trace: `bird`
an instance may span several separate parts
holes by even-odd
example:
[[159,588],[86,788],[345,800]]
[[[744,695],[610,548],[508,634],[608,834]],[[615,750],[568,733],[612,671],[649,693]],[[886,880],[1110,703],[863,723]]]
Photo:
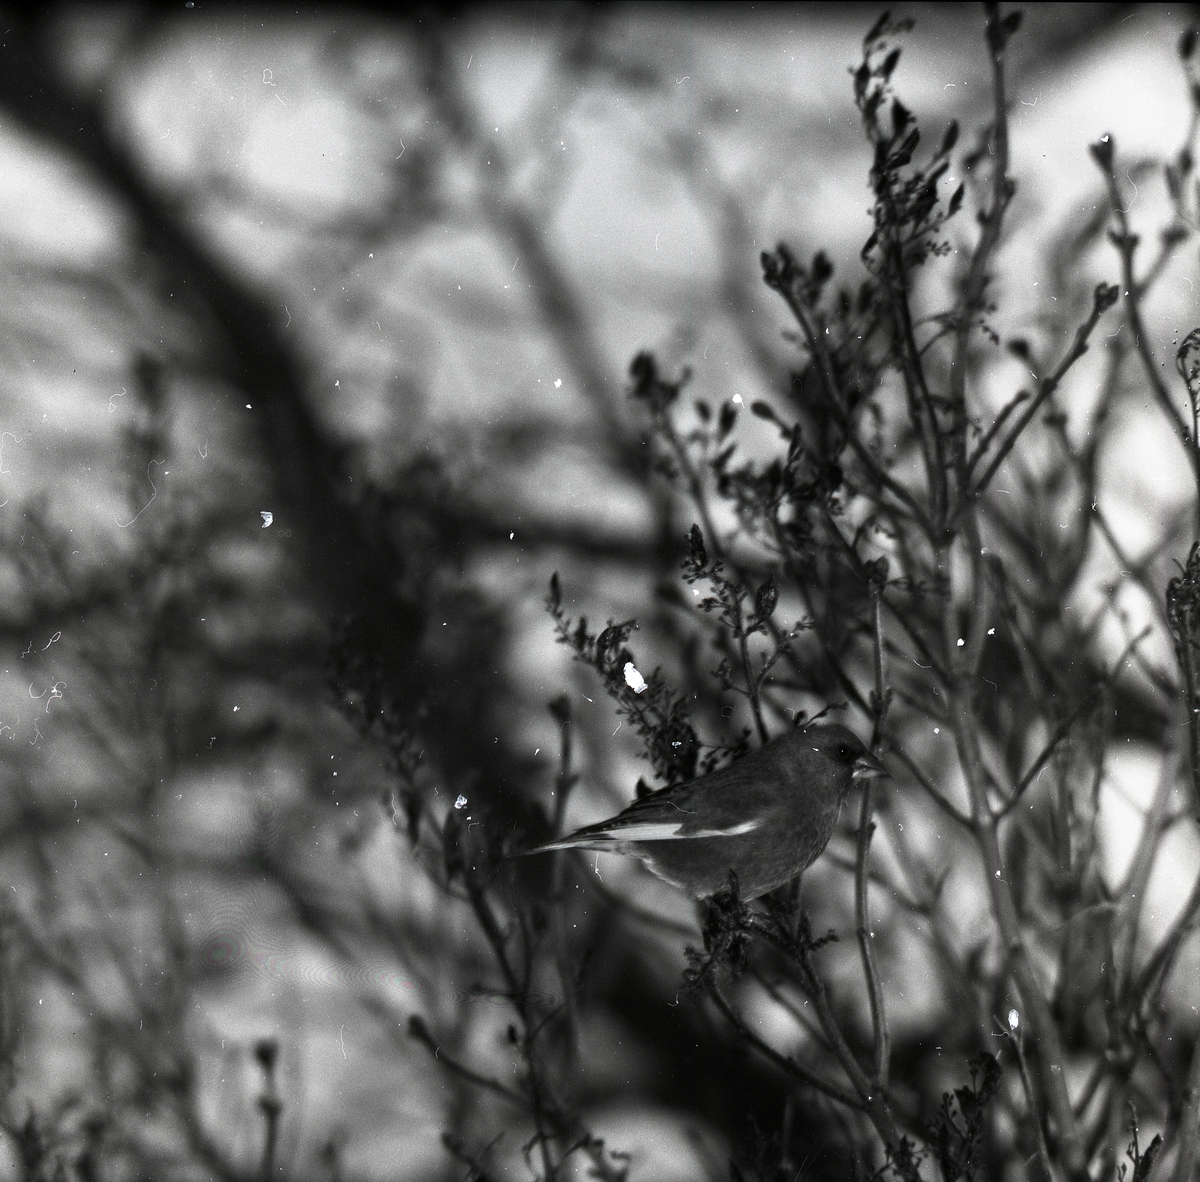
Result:
[[820,856],[833,833],[842,803],[856,782],[889,775],[885,766],[851,730],[839,724],[813,725],[777,736],[730,765],[684,783],[668,786],[642,797],[612,817],[525,851],[524,855],[571,849],[588,849],[638,857],[653,874],[700,900],[711,896],[730,886],[730,870],[736,874],[738,897],[751,900],[793,880]]

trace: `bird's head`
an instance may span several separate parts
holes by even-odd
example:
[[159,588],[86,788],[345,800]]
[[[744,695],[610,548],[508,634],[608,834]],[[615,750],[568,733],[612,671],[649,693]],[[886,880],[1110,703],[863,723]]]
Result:
[[796,732],[794,737],[799,755],[806,764],[811,761],[835,774],[842,793],[848,792],[853,783],[890,775],[884,764],[874,755],[857,735],[841,724],[822,724],[810,726]]

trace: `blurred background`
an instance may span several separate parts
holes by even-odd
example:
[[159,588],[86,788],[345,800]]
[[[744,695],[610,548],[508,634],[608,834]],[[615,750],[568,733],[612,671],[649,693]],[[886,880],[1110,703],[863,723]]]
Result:
[[[410,1013],[449,1023],[487,1061],[506,1019],[486,983],[470,918],[435,888],[399,833],[394,751],[356,730],[336,702],[338,643],[375,653],[380,693],[399,710],[418,711],[428,790],[446,810],[459,795],[549,799],[560,747],[548,700],[570,695],[582,781],[566,824],[594,820],[624,803],[647,768],[598,687],[556,642],[543,597],[556,569],[570,614],[647,623],[636,642],[649,670],[671,649],[653,588],[677,574],[691,516],[648,478],[644,433],[625,396],[631,356],[652,348],[667,369],[690,366],[694,396],[745,405],[786,385],[796,357],[782,304],[762,285],[758,254],[783,239],[804,257],[821,247],[852,283],[869,220],[868,164],[849,77],[880,5],[545,4],[418,8],[188,3],[60,6],[4,16],[0,52],[0,550],[3,990],[0,1005],[4,1177],[33,1177],[33,1163],[61,1162],[67,1176],[257,1177],[270,1127],[279,1171],[294,1178],[460,1178],[440,1139],[462,1098],[405,1030]],[[1129,159],[1171,154],[1187,132],[1189,97],[1174,49],[1188,14],[1177,6],[1035,4],[1009,54],[1016,198],[998,321],[1029,333],[1055,298],[1047,244],[1088,221],[1105,198],[1086,145],[1110,132]],[[672,1009],[685,935],[649,924],[637,944],[598,944],[613,1003],[582,1026],[589,1119],[643,1178],[726,1177],[728,1146],[742,1131],[723,1078]],[[985,122],[990,105],[980,7],[918,5],[894,84],[930,134]],[[1131,554],[1152,546],[1188,496],[1187,464],[1149,405],[1129,407],[1119,447],[1105,457],[1112,515]],[[1198,321],[1194,249],[1159,283],[1152,309],[1163,353]],[[691,906],[631,866],[601,864],[603,884],[687,928]],[[773,433],[746,415],[738,444],[753,454]],[[1095,278],[1117,278],[1116,260],[1097,251]],[[745,1104],[764,1083],[742,1062]]]

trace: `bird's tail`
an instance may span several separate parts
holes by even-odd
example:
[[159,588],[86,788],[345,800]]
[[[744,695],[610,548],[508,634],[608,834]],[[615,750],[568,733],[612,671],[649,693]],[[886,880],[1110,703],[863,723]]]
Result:
[[542,853],[575,849],[612,849],[616,843],[611,836],[600,834],[589,834],[583,833],[565,837],[541,844],[519,852],[513,856],[525,856]]

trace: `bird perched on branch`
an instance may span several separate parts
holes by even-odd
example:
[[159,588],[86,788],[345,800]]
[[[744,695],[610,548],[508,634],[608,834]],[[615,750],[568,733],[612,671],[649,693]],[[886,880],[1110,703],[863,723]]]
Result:
[[884,766],[854,733],[840,725],[813,725],[773,739],[731,765],[684,783],[663,788],[638,800],[613,817],[524,852],[528,854],[576,848],[618,853],[639,858],[655,875],[701,899],[728,887],[730,870],[736,873],[740,898],[753,899],[793,879],[820,856],[834,831],[841,805],[855,782],[889,774]]

